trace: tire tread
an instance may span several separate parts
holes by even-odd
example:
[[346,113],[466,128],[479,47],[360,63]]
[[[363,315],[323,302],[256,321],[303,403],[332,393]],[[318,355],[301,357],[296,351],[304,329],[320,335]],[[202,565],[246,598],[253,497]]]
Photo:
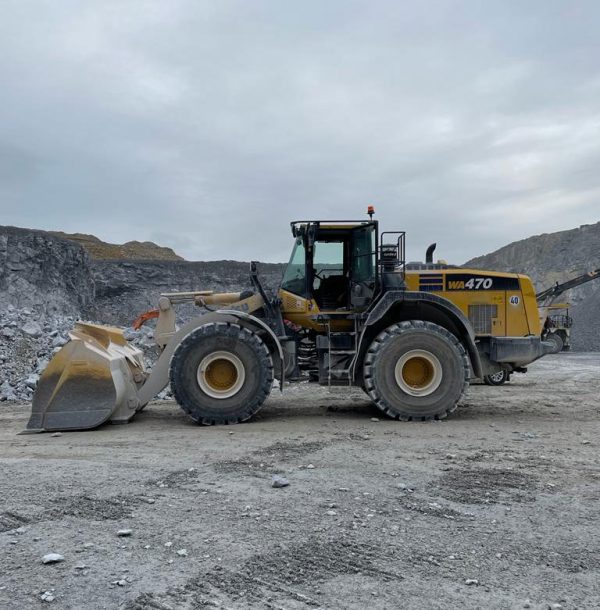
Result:
[[[469,359],[466,350],[457,337],[446,329],[434,323],[420,320],[411,320],[398,323],[382,331],[374,340],[369,347],[364,362],[364,368],[363,372],[365,389],[377,407],[389,417],[402,421],[413,421],[442,420],[457,409],[469,385],[471,370]],[[414,329],[427,331],[445,337],[458,349],[462,360],[464,377],[464,383],[461,395],[455,403],[435,415],[415,417],[398,411],[387,403],[377,388],[373,380],[378,355],[389,340],[393,337],[401,336],[406,332]]]
[[[198,328],[189,333],[181,342],[175,351],[171,359],[169,374],[173,396],[183,411],[199,424],[206,425],[227,425],[240,423],[248,420],[258,411],[270,393],[273,380],[273,364],[268,348],[259,336],[247,329],[237,324],[228,322],[212,322]],[[236,415],[225,415],[221,417],[204,417],[195,406],[190,403],[183,387],[179,386],[175,379],[182,367],[188,351],[199,342],[207,338],[216,336],[225,336],[245,343],[251,347],[260,360],[266,373],[261,381],[260,388]]]

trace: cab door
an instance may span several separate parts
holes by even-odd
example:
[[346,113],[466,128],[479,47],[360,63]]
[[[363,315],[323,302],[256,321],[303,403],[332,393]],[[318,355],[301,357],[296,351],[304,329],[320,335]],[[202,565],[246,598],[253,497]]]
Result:
[[372,302],[376,287],[376,252],[377,232],[374,225],[365,225],[354,229],[351,236],[350,287],[350,302],[352,310],[360,310],[366,308]]

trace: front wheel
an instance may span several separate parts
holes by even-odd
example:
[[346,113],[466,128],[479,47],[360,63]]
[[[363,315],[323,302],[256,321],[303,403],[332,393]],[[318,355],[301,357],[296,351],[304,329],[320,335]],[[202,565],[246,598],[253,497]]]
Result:
[[499,386],[505,383],[510,380],[510,375],[508,371],[504,370],[492,374],[484,376],[483,380],[486,385],[495,386]]
[[398,323],[388,328],[377,336],[369,348],[365,358],[363,372],[366,391],[379,409],[389,416],[403,421],[437,419],[443,418],[455,410],[468,385],[470,376],[470,365],[464,348],[456,336],[437,324],[416,320]]
[[226,323],[211,323],[198,328],[185,337],[172,356],[170,368],[170,381],[174,397],[185,412],[191,416],[197,423],[206,425],[238,423],[246,420],[256,413],[269,395],[273,380],[273,363],[268,349],[259,336],[236,324]]

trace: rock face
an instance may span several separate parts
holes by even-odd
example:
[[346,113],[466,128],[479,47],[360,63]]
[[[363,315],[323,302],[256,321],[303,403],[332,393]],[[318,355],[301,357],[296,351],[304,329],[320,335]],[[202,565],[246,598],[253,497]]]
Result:
[[[538,292],[553,285],[557,281],[562,282],[586,272],[600,268],[600,222],[592,225],[584,225],[576,229],[554,233],[538,235],[512,243],[494,252],[468,261],[465,266],[484,269],[525,273],[532,278]],[[568,301],[573,305],[571,312],[574,322],[572,333],[572,349],[583,351],[600,350],[600,278],[576,288],[559,297],[558,302]]]
[[[17,309],[29,309],[37,316],[77,316],[113,324],[128,325],[140,313],[155,306],[161,292],[204,290],[226,291],[250,288],[249,263],[233,261],[195,262],[176,260],[110,260],[92,259],[84,247],[72,241],[46,232],[10,227],[0,227],[0,307],[11,305]],[[272,288],[278,285],[284,266],[280,264],[259,264],[259,274],[265,286]]]
[[523,273],[527,273],[533,280],[538,291],[548,287],[556,281],[562,281],[590,270],[600,268],[600,222],[592,225],[584,225],[576,229],[547,234],[538,235],[512,243],[493,252],[470,260],[464,266]]
[[[211,290],[222,292],[243,290],[251,287],[249,276],[250,264],[245,262],[231,261],[197,262],[178,261],[92,261],[91,271],[95,287],[95,298],[92,308],[88,311],[89,317],[101,320],[111,324],[128,325],[141,313],[156,306],[160,293],[182,291]],[[260,263],[258,267],[261,282],[269,289],[274,289],[279,283],[285,265]]]
[[36,231],[11,227],[0,227],[0,307],[5,308],[10,304],[18,308],[29,308],[40,315],[67,314],[77,314],[92,304],[94,297],[94,281],[91,273],[89,256],[81,247],[42,231]]

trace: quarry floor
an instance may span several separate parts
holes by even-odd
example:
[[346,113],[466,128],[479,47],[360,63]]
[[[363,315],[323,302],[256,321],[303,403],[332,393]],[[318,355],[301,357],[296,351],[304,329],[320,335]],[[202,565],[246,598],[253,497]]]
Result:
[[[400,423],[383,418],[361,393],[334,392],[302,383],[282,395],[276,390],[252,423],[229,427],[203,428],[193,424],[174,403],[153,403],[127,426],[105,426],[96,431],[17,436],[27,421],[29,405],[0,403],[0,608],[112,608],[168,610],[196,608],[334,609],[424,608],[600,608],[600,353],[547,356],[504,387],[471,386],[463,406],[445,422]],[[287,476],[290,486],[278,490],[271,486],[273,473]],[[61,563],[43,565],[40,558],[53,551],[65,557]],[[131,529],[130,537],[118,537],[120,529]],[[54,601],[41,601],[42,593],[49,592]]]

